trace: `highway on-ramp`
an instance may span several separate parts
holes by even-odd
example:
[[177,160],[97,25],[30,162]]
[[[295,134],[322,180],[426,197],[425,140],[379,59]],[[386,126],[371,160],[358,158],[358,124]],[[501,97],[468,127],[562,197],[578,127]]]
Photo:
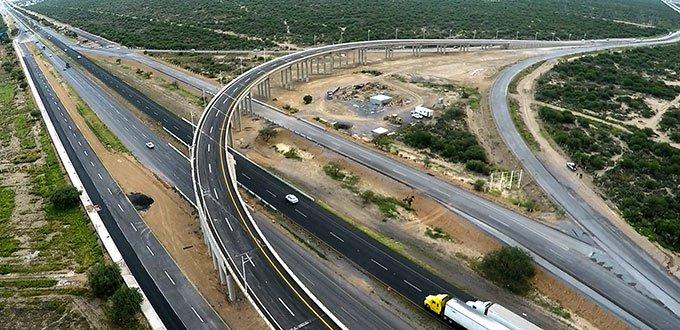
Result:
[[[560,254],[559,245],[555,242],[570,241],[548,228],[537,227],[528,223],[520,216],[508,216],[507,211],[482,200],[480,205],[480,199],[458,198],[450,198],[461,192],[445,184],[428,188],[424,190],[449,207],[481,226],[488,231],[496,231],[495,236],[507,242],[520,242],[524,247],[529,246],[531,250],[560,266],[556,269],[547,268],[554,272],[567,272],[579,281],[569,282],[581,290],[594,290],[596,294],[606,296],[609,300],[617,302],[614,306],[609,305],[609,309],[615,309],[620,305],[622,309],[629,310],[638,315],[655,315],[659,316],[647,322],[663,324],[664,320],[674,320],[664,313],[663,308],[655,304],[635,290],[626,287],[626,283],[605,271],[584,257],[583,244],[575,243],[568,243],[568,249]],[[375,157],[375,151],[357,149],[356,146],[347,146],[347,141],[342,141],[292,118],[279,118],[284,127],[295,130],[297,124],[297,131],[305,134],[313,140],[360,161],[374,168],[377,163],[370,159]],[[377,169],[386,171],[385,173],[417,188],[422,187],[412,182],[422,180],[428,183],[429,178],[418,176],[411,177],[413,173],[408,169],[394,168],[394,161],[387,159],[378,159],[378,163],[383,162]],[[464,204],[476,206],[477,210],[470,211]],[[635,321],[615,311],[619,315],[631,323]],[[269,113],[264,116],[271,118],[273,111]],[[493,222],[494,217],[499,216],[498,221]],[[516,228],[515,230],[510,229],[506,231],[506,227]],[[601,272],[605,276],[598,276]],[[645,310],[646,305],[650,310]]]

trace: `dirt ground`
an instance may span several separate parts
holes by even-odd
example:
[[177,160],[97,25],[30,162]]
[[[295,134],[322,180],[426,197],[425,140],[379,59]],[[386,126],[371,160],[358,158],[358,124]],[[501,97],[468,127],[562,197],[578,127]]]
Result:
[[604,215],[630,238],[674,274],[680,277],[680,257],[657,244],[653,243],[638,233],[615,211],[616,207],[601,197],[603,195],[596,186],[591,175],[579,170],[579,174],[583,173],[583,179],[577,179],[575,174],[564,167],[569,158],[564,152],[541,133],[541,128],[537,114],[532,105],[536,103],[534,97],[536,80],[544,73],[550,70],[558,62],[553,60],[545,63],[519,81],[517,87],[518,95],[512,95],[518,100],[520,107],[519,111],[526,126],[540,146],[539,157],[545,162],[551,164],[551,168],[558,169],[563,177],[574,177],[573,184],[579,195],[600,213]]
[[[437,203],[426,198],[409,188],[327,150],[311,144],[281,128],[275,138],[266,143],[256,137],[265,121],[251,118],[246,120],[243,130],[235,135],[235,144],[252,160],[277,173],[347,218],[390,240],[394,248],[479,297],[495,301],[534,316],[548,324],[554,324],[555,315],[543,312],[538,313],[539,305],[547,309],[568,310],[572,316],[568,321],[560,320],[578,328],[591,328],[596,327],[621,329],[626,328],[621,322],[560,282],[542,272],[534,280],[538,292],[536,297],[529,301],[514,296],[496,287],[480,277],[471,269],[476,261],[486,253],[500,247],[499,243],[466,221],[460,219]],[[372,205],[363,205],[361,198],[326,175],[321,168],[329,162],[335,162],[360,177],[359,190],[369,190],[399,199],[411,195],[416,195],[413,212],[402,211],[397,219],[387,219]],[[277,144],[285,144],[304,151],[313,157],[301,160],[287,159],[272,147]],[[434,239],[425,235],[428,226],[439,229],[448,235],[449,239]]]
[[[226,288],[220,284],[218,274],[214,269],[209,253],[200,236],[200,230],[194,211],[187,202],[159,179],[149,170],[136,161],[133,156],[109,151],[99,141],[76,110],[75,103],[59,80],[48,73],[48,79],[76,124],[107,169],[126,194],[138,192],[154,198],[154,202],[148,210],[140,213],[145,222],[172,257],[186,276],[231,328],[265,329],[267,327],[247,301],[241,300],[234,303],[228,303],[226,297]],[[47,69],[43,61],[37,61],[43,70]]]

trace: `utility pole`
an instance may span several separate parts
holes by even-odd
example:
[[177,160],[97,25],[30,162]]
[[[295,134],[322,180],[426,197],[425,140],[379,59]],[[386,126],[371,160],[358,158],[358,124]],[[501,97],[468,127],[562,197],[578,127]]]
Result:
[[535,35],[535,40],[538,40],[538,32],[536,32]]
[[317,35],[314,35],[313,38],[313,46],[316,46],[317,42]]
[[476,39],[476,36],[477,30],[474,30],[473,33],[473,39]]
[[395,39],[398,39],[398,33],[399,29],[397,28],[395,28]]
[[426,28],[424,27],[422,28],[421,28],[423,35],[423,39],[425,39]]
[[519,31],[517,31],[516,34],[516,40],[519,40]]
[[555,41],[555,32],[552,32],[552,41]]
[[498,39],[499,31],[498,29],[496,32],[495,38],[493,39]]
[[370,35],[371,31],[369,28],[368,31],[367,41],[370,41]]
[[449,32],[449,39],[453,38],[452,37],[452,29],[450,29]]

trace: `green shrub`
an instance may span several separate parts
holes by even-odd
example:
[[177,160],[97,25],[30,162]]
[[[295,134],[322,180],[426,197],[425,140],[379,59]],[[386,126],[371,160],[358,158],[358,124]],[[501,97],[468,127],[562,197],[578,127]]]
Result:
[[141,304],[143,300],[143,297],[137,288],[130,288],[123,285],[112,295],[110,299],[111,305],[108,311],[109,318],[114,323],[118,325],[123,326],[130,324],[135,318],[137,313],[141,312]]
[[70,185],[65,185],[55,190],[50,197],[50,201],[55,208],[61,210],[66,210],[77,206],[80,202],[79,195],[80,197],[80,192],[74,187]]
[[115,264],[110,264],[106,265],[97,263],[88,271],[87,278],[87,283],[93,295],[102,298],[107,298],[113,294],[123,283],[119,267]]
[[531,288],[530,280],[535,274],[536,270],[531,257],[525,252],[517,247],[503,247],[495,251],[486,254],[479,265],[479,268],[484,276],[498,285],[514,293],[523,295],[529,292]]
[[305,104],[309,104],[313,101],[313,97],[310,95],[305,95],[303,98],[304,105]]
[[468,160],[465,164],[466,169],[475,172],[482,174],[487,175],[490,173],[490,169],[488,165],[485,163],[479,160]]

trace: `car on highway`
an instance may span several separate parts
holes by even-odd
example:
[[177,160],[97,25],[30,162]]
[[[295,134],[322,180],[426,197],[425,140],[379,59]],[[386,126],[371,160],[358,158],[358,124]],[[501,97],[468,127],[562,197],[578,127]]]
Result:
[[156,147],[155,146],[153,142],[148,142],[145,144],[148,149],[152,149]]
[[293,204],[297,204],[299,202],[298,198],[294,195],[293,194],[289,194],[285,196],[285,198],[289,203]]
[[77,59],[81,59],[83,57],[81,55],[77,55]]

